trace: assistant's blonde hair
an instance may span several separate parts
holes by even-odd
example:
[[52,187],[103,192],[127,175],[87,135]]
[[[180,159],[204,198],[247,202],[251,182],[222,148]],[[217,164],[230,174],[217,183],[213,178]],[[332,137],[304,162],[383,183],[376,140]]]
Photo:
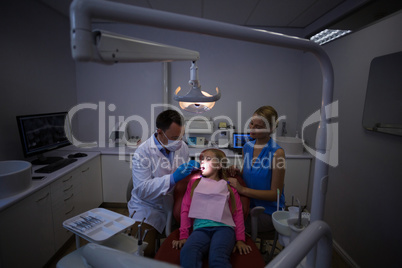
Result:
[[271,106],[264,106],[260,107],[253,113],[261,117],[266,120],[269,124],[270,131],[273,132],[278,126],[278,114],[276,110]]

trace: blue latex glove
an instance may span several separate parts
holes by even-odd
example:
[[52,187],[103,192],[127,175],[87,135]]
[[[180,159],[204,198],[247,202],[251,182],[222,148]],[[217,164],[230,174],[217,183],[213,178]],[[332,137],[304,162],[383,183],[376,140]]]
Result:
[[175,182],[176,183],[191,174],[191,173],[194,169],[195,168],[200,168],[200,164],[194,160],[191,160],[187,163],[185,163],[179,166],[173,174],[173,178]]

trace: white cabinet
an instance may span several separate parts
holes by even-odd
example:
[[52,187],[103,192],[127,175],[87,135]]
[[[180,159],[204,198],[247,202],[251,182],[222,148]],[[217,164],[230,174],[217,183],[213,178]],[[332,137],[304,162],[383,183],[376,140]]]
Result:
[[85,211],[99,207],[102,203],[102,183],[100,167],[100,157],[97,157],[79,166],[73,171],[65,175],[51,184],[52,208],[54,228],[55,245],[56,251],[71,237],[72,233],[63,227],[63,222],[68,219]]
[[43,267],[50,258],[55,253],[52,214],[51,193],[50,185],[31,195],[0,213],[0,266],[4,268],[13,267]]
[[126,195],[127,189],[128,184],[132,177],[131,170],[131,159],[129,155],[125,156],[113,155],[102,155],[102,168],[103,190],[103,201],[113,203],[127,203]]
[[80,196],[81,189],[79,171],[73,171],[62,177],[53,183],[51,185],[52,210],[53,216],[53,223],[55,242],[55,250],[59,249],[68,239],[73,234],[65,229],[62,224],[64,221],[80,213],[81,211],[80,207],[81,203],[80,200],[81,194]]
[[91,209],[99,207],[102,204],[103,200],[102,183],[102,179],[100,158],[99,156],[80,166],[79,169],[81,184],[81,212],[87,211]]
[[284,188],[286,205],[290,207],[292,200],[292,196],[294,197],[294,201],[293,205],[297,205],[296,198],[300,200],[302,206],[307,205],[310,173],[312,158],[287,158],[286,161],[285,184]]
[[98,207],[102,204],[103,200],[102,193],[102,183],[100,163],[100,156],[96,157],[87,162],[77,166],[67,173],[59,178],[54,180],[50,184],[28,196],[4,210],[0,212],[0,267],[4,268],[13,267],[43,267],[63,244],[71,237],[72,233],[63,228],[63,221],[90,209]]
[[100,157],[96,157],[90,161],[81,165],[71,172],[65,175],[51,184],[53,223],[56,251],[71,237],[72,233],[63,227],[63,222],[68,219],[85,211],[99,207],[102,203],[102,181],[100,167]]

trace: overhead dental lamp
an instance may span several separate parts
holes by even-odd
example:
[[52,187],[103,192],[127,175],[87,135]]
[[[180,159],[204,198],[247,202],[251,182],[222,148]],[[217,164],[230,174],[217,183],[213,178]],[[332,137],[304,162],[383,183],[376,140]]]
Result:
[[177,94],[181,91],[181,87],[178,87],[175,92],[174,100],[179,101],[180,107],[184,110],[195,113],[202,113],[211,110],[214,106],[216,101],[220,99],[221,95],[217,86],[216,90],[217,94],[212,96],[212,95],[204,91],[201,91],[201,86],[198,79],[198,68],[195,61],[193,61],[190,70],[190,79],[189,83],[191,87],[190,91],[184,96],[180,96]]

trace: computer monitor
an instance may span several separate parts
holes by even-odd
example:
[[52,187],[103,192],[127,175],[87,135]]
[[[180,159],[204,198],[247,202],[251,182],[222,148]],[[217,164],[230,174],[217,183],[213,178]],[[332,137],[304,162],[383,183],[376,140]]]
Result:
[[17,122],[24,155],[26,158],[37,155],[38,159],[32,161],[32,164],[39,165],[49,164],[61,159],[61,157],[45,157],[43,153],[60,148],[71,144],[69,140],[67,139],[64,128],[67,112],[60,112],[58,113],[38,114],[19,116],[17,116]]
[[249,141],[255,140],[251,138],[249,133],[233,133],[233,148],[236,149],[242,149],[245,143],[246,143]]

